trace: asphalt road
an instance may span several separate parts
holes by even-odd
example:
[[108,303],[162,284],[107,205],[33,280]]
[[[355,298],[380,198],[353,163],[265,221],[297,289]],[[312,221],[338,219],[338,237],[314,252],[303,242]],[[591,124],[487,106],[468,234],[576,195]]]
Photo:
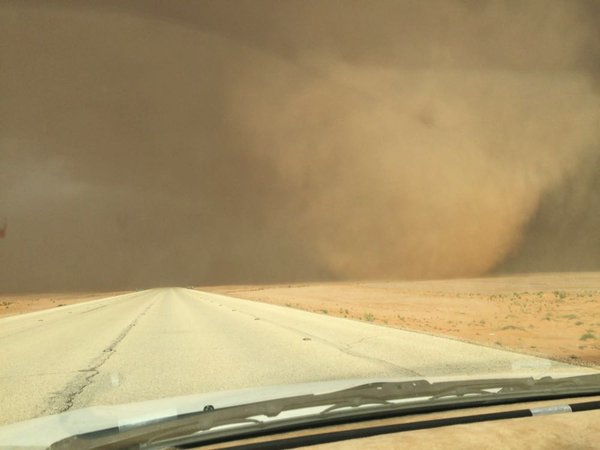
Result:
[[442,338],[282,307],[179,288],[163,288],[134,293],[2,319],[0,325],[0,425],[93,405],[123,403],[188,394],[331,379],[509,373],[524,370],[539,375],[556,370],[568,371],[576,368],[545,360]]

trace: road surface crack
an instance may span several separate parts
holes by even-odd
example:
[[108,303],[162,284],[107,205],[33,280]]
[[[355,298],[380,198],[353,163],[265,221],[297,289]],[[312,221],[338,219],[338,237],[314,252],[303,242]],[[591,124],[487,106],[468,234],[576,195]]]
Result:
[[[422,375],[415,371],[380,358],[355,350],[355,347],[369,340],[377,339],[379,335],[364,336],[358,340],[347,343],[336,343],[320,336],[306,332],[298,328],[268,320],[263,319],[263,321],[275,327],[288,330],[300,335],[310,338],[313,341],[334,348],[339,351],[353,357],[370,361],[385,368],[390,371],[398,374],[398,376],[411,376],[420,377]],[[250,313],[245,313],[252,316],[257,317]]]
[[48,415],[61,413],[67,411],[73,407],[75,400],[92,382],[95,377],[100,373],[100,367],[107,362],[116,351],[116,347],[127,335],[137,323],[148,311],[154,305],[153,301],[125,327],[100,353],[90,364],[88,368],[79,370],[80,374],[76,376],[68,382],[64,389],[53,394],[44,410],[40,415]]

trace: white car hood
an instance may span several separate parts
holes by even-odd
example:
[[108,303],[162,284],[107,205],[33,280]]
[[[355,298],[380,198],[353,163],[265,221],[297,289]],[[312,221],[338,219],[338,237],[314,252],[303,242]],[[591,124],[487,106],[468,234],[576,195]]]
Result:
[[[56,442],[75,435],[113,428],[125,429],[135,425],[188,413],[202,411],[205,406],[211,405],[216,409],[250,403],[303,395],[327,393],[369,383],[390,381],[397,382],[424,379],[411,377],[390,379],[374,378],[353,379],[286,385],[210,393],[160,399],[126,404],[88,407],[7,425],[0,428],[0,449],[44,449]],[[529,373],[512,373],[479,376],[445,377],[427,377],[426,380],[432,383],[442,381],[493,378],[515,378],[533,375]],[[553,376],[572,376],[578,374],[571,372]],[[580,374],[590,373],[586,370],[581,370]],[[547,374],[537,374],[537,378]]]

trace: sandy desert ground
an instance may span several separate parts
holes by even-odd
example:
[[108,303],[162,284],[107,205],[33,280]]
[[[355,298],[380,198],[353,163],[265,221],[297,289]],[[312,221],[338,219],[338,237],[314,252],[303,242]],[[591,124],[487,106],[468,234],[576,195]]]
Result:
[[112,296],[127,292],[128,291],[121,291],[117,292],[87,293],[42,293],[32,294],[4,294],[0,295],[0,317],[26,313],[64,306]]
[[461,340],[589,366],[600,366],[600,272],[525,275],[474,279],[431,281],[340,283],[258,286],[232,286],[202,287],[203,290],[325,314],[372,322],[381,325],[455,338]]

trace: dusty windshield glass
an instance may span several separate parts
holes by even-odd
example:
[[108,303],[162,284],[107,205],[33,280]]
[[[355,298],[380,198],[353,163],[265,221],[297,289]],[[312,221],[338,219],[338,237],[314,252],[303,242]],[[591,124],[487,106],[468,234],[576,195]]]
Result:
[[[461,379],[596,374],[600,360],[600,40],[598,3],[585,1],[245,1],[7,1],[0,3],[0,299],[0,425],[87,408],[234,390],[349,380]],[[270,397],[295,391],[285,386]]]

